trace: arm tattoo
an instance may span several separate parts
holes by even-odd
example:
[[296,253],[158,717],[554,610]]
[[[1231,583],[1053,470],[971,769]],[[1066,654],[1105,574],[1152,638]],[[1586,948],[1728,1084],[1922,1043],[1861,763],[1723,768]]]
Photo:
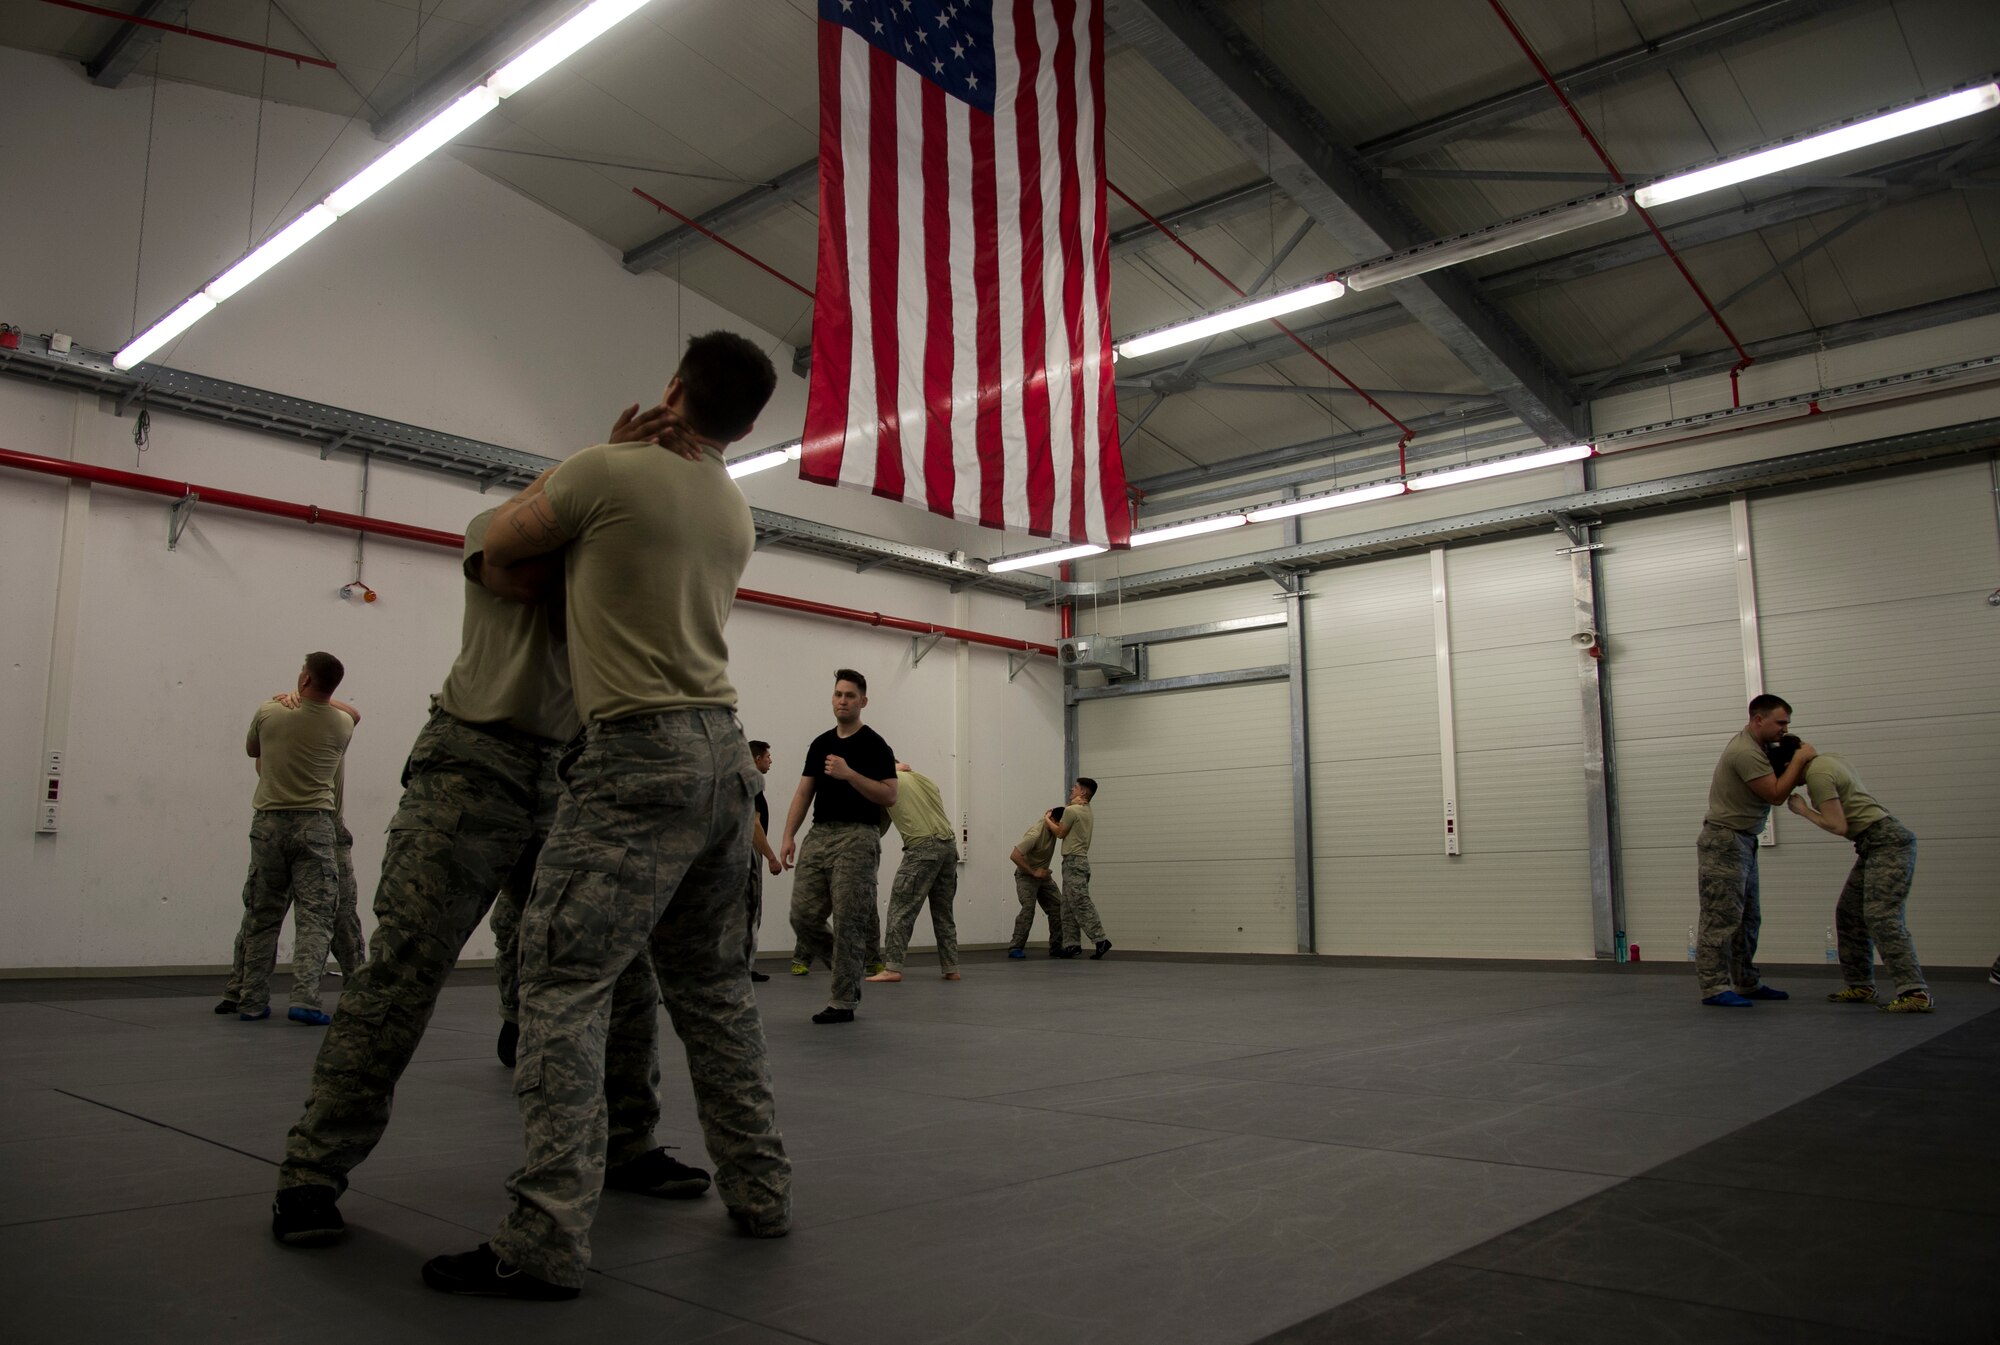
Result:
[[522,537],[532,545],[552,547],[566,540],[546,496],[538,494],[525,502],[515,516],[516,525]]

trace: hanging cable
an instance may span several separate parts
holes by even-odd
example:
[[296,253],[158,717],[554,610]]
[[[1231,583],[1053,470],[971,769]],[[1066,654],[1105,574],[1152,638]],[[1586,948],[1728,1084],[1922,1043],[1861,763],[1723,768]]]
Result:
[[[1623,185],[1627,180],[1594,134],[1581,114],[1500,0],[1487,1],[1551,91],[1615,183]],[[1738,381],[1741,372],[1755,362],[1647,210],[1635,200],[1632,206],[1737,354],[1738,362],[1730,371],[1733,405],[1741,405]]]

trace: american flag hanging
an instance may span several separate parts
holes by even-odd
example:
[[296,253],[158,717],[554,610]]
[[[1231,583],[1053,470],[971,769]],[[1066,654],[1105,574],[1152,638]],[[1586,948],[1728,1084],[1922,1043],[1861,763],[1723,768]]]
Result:
[[1113,391],[1103,145],[1103,19],[1098,0],[819,0],[821,214],[810,389],[801,466],[805,480],[858,487],[959,519],[1081,542],[1122,545],[1130,526]]

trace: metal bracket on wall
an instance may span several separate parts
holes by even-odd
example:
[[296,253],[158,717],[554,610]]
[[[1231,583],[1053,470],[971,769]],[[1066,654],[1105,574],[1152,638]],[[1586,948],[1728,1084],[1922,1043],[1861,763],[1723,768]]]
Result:
[[911,666],[915,667],[932,651],[943,638],[942,633],[933,633],[925,635],[916,635],[911,637]]
[[1010,683],[1034,660],[1035,654],[1031,651],[1025,651],[1018,653],[1008,653],[1008,679]]
[[1300,570],[1269,563],[1259,563],[1258,568],[1288,596],[1304,596],[1305,572]]
[[347,446],[353,440],[353,434],[343,432],[326,441],[322,446],[320,452],[320,457],[322,461],[329,459],[332,454]]
[[1581,519],[1563,511],[1551,511],[1550,517],[1571,542],[1571,546],[1558,549],[1557,554],[1570,555],[1604,549],[1604,543],[1590,541],[1590,529],[1600,524],[1601,520],[1594,518]]
[[171,552],[175,550],[199,500],[198,493],[190,491],[170,508],[167,549]]

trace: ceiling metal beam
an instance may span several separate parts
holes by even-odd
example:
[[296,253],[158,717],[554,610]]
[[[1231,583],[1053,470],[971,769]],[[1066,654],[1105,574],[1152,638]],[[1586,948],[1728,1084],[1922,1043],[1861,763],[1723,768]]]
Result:
[[[1157,214],[1160,220],[1178,233],[1191,232],[1215,226],[1268,208],[1274,198],[1282,200],[1282,194],[1269,179],[1262,180],[1213,196],[1189,206]],[[1151,223],[1143,221],[1111,233],[1110,252],[1113,259],[1168,241]]]
[[1377,556],[1428,549],[1445,543],[1549,530],[1554,512],[1600,518],[1682,507],[1744,493],[1781,489],[1866,471],[1888,470],[1988,451],[2000,445],[2000,419],[1990,419],[1693,472],[1335,538],[1100,580],[1055,585],[1050,594],[1028,599],[1031,607],[1080,598],[1102,599],[1145,596],[1242,583],[1262,576],[1267,565],[1310,571]]
[[[123,23],[93,58],[85,63],[86,74],[99,87],[115,88],[154,52],[166,35],[162,30],[135,23]],[[152,19],[167,23],[185,23],[192,0],[145,0],[133,13],[133,18]]]
[[[1336,139],[1321,116],[1212,0],[1107,0],[1106,20],[1250,158],[1269,161],[1271,179],[1354,257],[1369,257],[1397,251],[1428,239],[1428,233]],[[1393,286],[1394,297],[1542,438],[1552,443],[1575,436],[1581,407],[1575,393],[1508,318],[1482,300],[1466,276],[1447,269]]]
[[[741,230],[779,208],[818,194],[818,163],[816,158],[799,164],[696,217],[701,226],[723,236]],[[710,240],[697,228],[683,224],[667,230],[627,251],[621,261],[627,271],[636,274],[667,265],[685,252],[708,244]]]
[[[1326,459],[1321,465],[1328,476],[1335,470],[1332,455],[1357,449],[1397,443],[1402,434],[1392,425],[1337,436],[1322,437],[1257,452],[1213,464],[1185,468],[1130,482],[1133,487],[1150,497],[1289,466],[1311,459]],[[1507,409],[1497,403],[1468,406],[1404,421],[1416,436],[1463,429],[1470,425],[1508,415]],[[1526,433],[1510,420],[1511,432],[1517,436]],[[1339,469],[1346,474],[1346,463]]]
[[380,141],[396,141],[425,119],[486,78],[493,71],[532,44],[581,7],[578,0],[530,0],[489,36],[474,42],[427,79],[391,111],[371,122],[371,133]]
[[[1762,0],[1558,74],[1555,79],[1572,98],[1684,63],[1718,49],[1789,28],[1862,3],[1877,3],[1881,0]],[[1558,107],[1554,96],[1545,83],[1534,82],[1357,147],[1361,161],[1374,166],[1395,163]]]

